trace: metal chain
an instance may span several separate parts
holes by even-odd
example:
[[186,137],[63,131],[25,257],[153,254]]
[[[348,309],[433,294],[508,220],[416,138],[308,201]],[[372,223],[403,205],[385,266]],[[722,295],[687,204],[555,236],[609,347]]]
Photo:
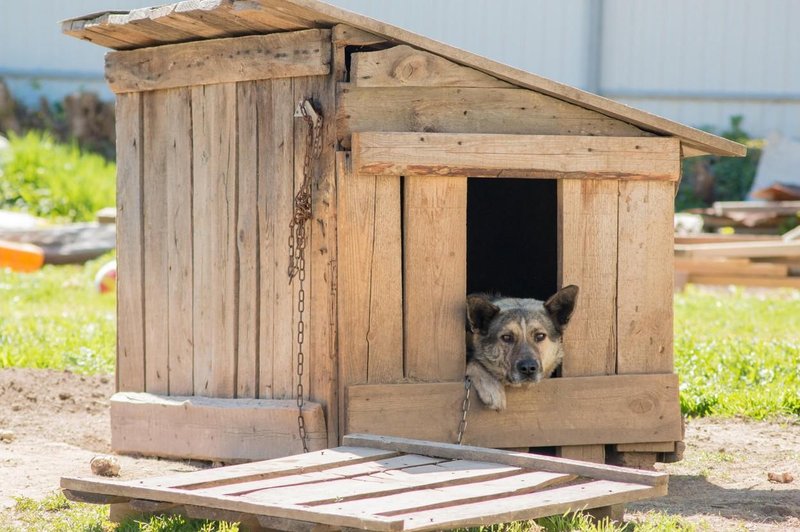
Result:
[[467,416],[470,405],[470,401],[471,379],[467,376],[464,381],[465,395],[462,404],[462,415],[458,430],[457,440],[456,444],[461,445],[463,440],[463,437],[467,427]]
[[305,250],[307,242],[306,225],[312,216],[311,207],[311,174],[313,162],[319,158],[322,147],[322,116],[318,114],[308,100],[301,100],[298,104],[294,116],[304,118],[308,125],[305,154],[303,166],[303,182],[295,197],[293,215],[290,222],[288,275],[290,284],[296,276],[299,282],[297,307],[298,315],[296,338],[298,348],[296,373],[298,378],[296,391],[298,433],[301,441],[304,453],[308,453],[307,436],[303,413],[304,395],[303,376],[304,372],[305,298],[304,282],[306,277],[305,266]]

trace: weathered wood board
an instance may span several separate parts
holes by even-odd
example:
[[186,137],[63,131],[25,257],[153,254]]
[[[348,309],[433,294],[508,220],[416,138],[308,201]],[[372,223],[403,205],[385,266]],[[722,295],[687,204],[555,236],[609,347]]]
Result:
[[410,530],[436,530],[515,521],[634,501],[667,494],[668,475],[527,454],[395,438],[354,435],[345,438],[345,446],[286,458],[151,479],[125,481],[98,479],[62,478],[61,485],[70,500],[170,509],[205,516],[232,516],[282,530],[312,529],[316,523],[329,530],[345,528],[393,531]]

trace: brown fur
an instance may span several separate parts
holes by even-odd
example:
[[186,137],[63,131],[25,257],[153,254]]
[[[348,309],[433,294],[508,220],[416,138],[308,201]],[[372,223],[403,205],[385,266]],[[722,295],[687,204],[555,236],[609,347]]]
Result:
[[545,302],[533,299],[521,299],[475,294],[469,295],[467,302],[467,375],[481,400],[487,407],[498,411],[506,408],[505,386],[526,386],[551,376],[563,359],[562,334],[573,312],[579,287],[571,285],[560,290]]

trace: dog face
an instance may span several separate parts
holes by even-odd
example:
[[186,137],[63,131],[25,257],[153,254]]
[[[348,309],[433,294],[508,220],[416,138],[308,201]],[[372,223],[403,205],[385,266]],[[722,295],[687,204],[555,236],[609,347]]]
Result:
[[563,359],[562,335],[575,307],[579,287],[570,284],[544,302],[533,299],[520,299],[488,296],[483,294],[468,295],[467,314],[467,356],[473,373],[477,369],[489,375],[483,375],[483,381],[489,376],[503,385],[517,386],[534,383],[551,376]]

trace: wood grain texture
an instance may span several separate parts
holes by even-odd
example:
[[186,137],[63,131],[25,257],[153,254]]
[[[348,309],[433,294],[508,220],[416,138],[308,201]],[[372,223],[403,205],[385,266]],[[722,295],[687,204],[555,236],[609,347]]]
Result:
[[400,180],[392,177],[360,176],[352,174],[346,154],[340,151],[338,163],[338,243],[339,255],[337,292],[339,316],[340,387],[341,393],[351,384],[390,382],[403,378],[403,322],[402,273],[401,208]]
[[[329,446],[334,447],[339,444],[338,437],[339,386],[338,378],[336,270],[338,265],[337,236],[337,197],[335,137],[335,82],[332,77],[315,76],[307,78],[304,97],[310,98],[323,118],[322,139],[322,148],[312,174],[312,219],[309,223],[310,240],[307,255],[308,276],[311,285],[310,300],[308,304],[310,333],[307,338],[309,356],[305,371],[308,375],[309,396],[311,400],[323,406],[328,424]],[[296,94],[295,101],[302,95]]]
[[167,168],[173,146],[171,130],[175,123],[164,110],[173,106],[173,100],[178,94],[173,91],[158,91],[143,96],[143,128],[144,132],[143,153],[143,223],[145,330],[145,390],[151,393],[169,393],[169,345],[170,335],[169,266]]
[[461,178],[443,178],[432,180],[419,177],[409,177],[404,180],[403,228],[403,303],[405,370],[405,378],[435,381],[462,380],[465,372],[464,320],[466,285],[466,215],[467,181]]
[[263,178],[259,180],[259,227],[261,264],[260,279],[261,287],[259,361],[259,398],[287,399],[292,397],[292,346],[294,341],[293,328],[293,291],[288,279],[288,252],[289,222],[291,218],[294,191],[293,172],[294,157],[293,106],[292,82],[288,79],[262,82],[260,100],[264,106],[260,113],[264,125],[259,130],[259,151],[265,155],[258,161]]
[[175,44],[126,51],[112,52],[106,55],[106,78],[112,90],[116,92],[144,91],[188,86],[313,75],[322,75],[330,73],[330,31],[313,29],[297,32],[280,33],[269,35],[258,35]]
[[674,187],[667,183],[645,182],[619,182],[619,193],[617,317],[617,373],[667,373],[673,371],[673,244]]
[[[111,398],[112,418],[112,448],[115,452],[229,462],[247,460],[261,460],[301,453],[302,447],[297,434],[297,405],[292,400],[228,399],[176,396],[169,397],[150,394],[119,393]],[[327,445],[324,414],[320,405],[308,402],[304,408],[308,436],[307,440],[310,450],[324,449]]]
[[167,219],[169,332],[168,339],[169,393],[173,395],[191,395],[193,391],[193,266],[192,175],[192,143],[191,94],[189,88],[167,91],[168,99],[158,111],[165,119],[160,121],[162,129],[159,133],[159,141],[166,146],[165,173],[158,177],[166,183]]
[[[614,374],[616,370],[617,340],[617,265],[618,181],[579,180],[567,179],[558,182],[559,277],[561,286],[576,284],[580,289],[577,306],[563,337],[565,354],[561,373],[566,377],[577,377]],[[605,461],[604,445],[584,445],[593,441],[575,441],[576,447],[562,446],[558,453],[563,457],[601,462]]]
[[259,123],[263,118],[263,107],[259,99],[261,82],[245,82],[237,84],[237,110],[238,114],[237,149],[238,185],[235,234],[238,271],[237,345],[236,382],[237,386],[236,397],[253,398],[258,397],[259,383],[259,300],[259,236],[258,211],[259,159],[268,156],[259,149],[258,140]]
[[194,185],[193,189],[194,263],[194,394],[200,396],[233,397],[236,391],[236,363],[237,333],[236,320],[237,298],[236,227],[236,192],[237,186],[236,163],[236,84],[220,84],[192,88]]
[[784,241],[768,241],[706,243],[702,244],[675,244],[675,252],[677,257],[709,258],[736,257],[754,258],[769,257],[800,257],[800,242],[796,241],[785,242]]
[[117,322],[116,391],[144,392],[145,387],[144,302],[143,272],[142,149],[142,95],[136,94],[119,95],[116,102],[117,204]]
[[[526,447],[676,441],[681,439],[682,426],[678,399],[677,376],[668,374],[653,375],[623,375],[548,379],[528,389],[507,389],[508,409],[500,413],[484,408],[479,401],[473,401],[468,416],[469,426],[463,438],[466,444],[489,447]],[[390,436],[411,437],[440,442],[455,442],[464,390],[462,382],[351,386],[348,390],[348,423],[346,433],[362,432]]]
[[351,57],[351,82],[358,87],[431,86],[509,88],[514,86],[477,70],[461,66],[434,54],[405,45],[401,45],[383,50],[355,53]]
[[496,177],[520,177],[655,180],[676,181],[680,174],[679,145],[676,139],[650,138],[523,135],[424,133],[393,132],[362,132],[352,134],[353,170],[358,174],[410,176]]
[[338,85],[337,98],[337,136],[342,146],[349,147],[351,133],[368,131],[515,134],[644,137],[653,135],[628,124],[607,117],[603,115],[536,92],[520,89],[429,87],[364,88],[345,83]]
[[559,268],[560,286],[574,284],[579,286],[580,291],[576,308],[564,335],[564,350],[563,375],[569,377],[615,374],[616,353],[617,243],[618,181],[582,180],[559,180],[558,188],[559,204]]

